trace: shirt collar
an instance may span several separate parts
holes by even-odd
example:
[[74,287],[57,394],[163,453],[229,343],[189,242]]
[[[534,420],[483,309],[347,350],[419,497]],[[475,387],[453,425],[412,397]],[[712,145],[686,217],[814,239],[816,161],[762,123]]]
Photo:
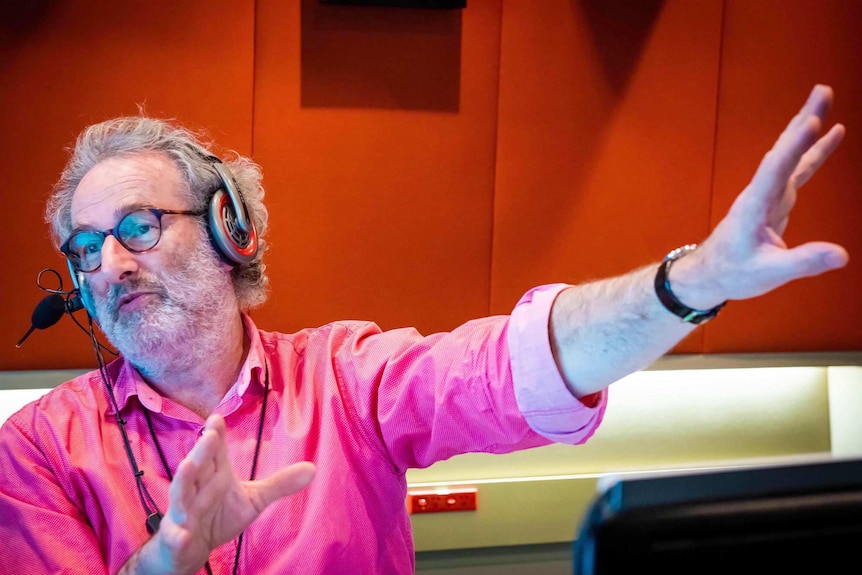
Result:
[[259,331],[250,316],[243,312],[242,317],[245,332],[249,340],[249,347],[248,354],[237,379],[237,395],[243,397],[252,383],[256,383],[262,389],[264,385],[264,375],[266,364],[265,354]]
[[[163,397],[147,383],[131,363],[123,357],[110,363],[106,368],[109,379],[113,385],[118,408],[122,412],[126,407],[132,396],[137,396],[140,402],[149,410],[157,413],[162,411]],[[259,331],[251,318],[243,312],[242,319],[246,335],[249,339],[249,350],[234,386],[235,390],[228,391],[227,396],[233,394],[243,397],[253,383],[263,388],[263,375],[265,367],[265,354]],[[107,413],[112,415],[116,413],[114,406],[109,404]],[[97,370],[92,376],[95,380],[102,380]]]

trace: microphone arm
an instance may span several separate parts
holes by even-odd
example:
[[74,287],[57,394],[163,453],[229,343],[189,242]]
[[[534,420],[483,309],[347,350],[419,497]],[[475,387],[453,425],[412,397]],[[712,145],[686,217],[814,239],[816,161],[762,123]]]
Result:
[[[78,327],[90,335],[97,350],[102,349],[114,356],[118,356],[118,352],[113,350],[97,341],[93,332],[92,318],[90,318],[90,329],[85,328],[73,314],[85,307],[83,298],[77,277],[71,263],[67,261],[72,279],[73,287],[70,291],[64,291],[62,279],[57,271],[49,268],[42,270],[37,278],[37,286],[42,290],[51,293],[38,303],[31,317],[31,326],[14,347],[20,348],[28,337],[37,329],[45,329],[59,322],[65,314],[69,314]],[[50,273],[56,276],[59,282],[59,287],[55,289],[44,286],[41,279],[44,273]]]
[[67,313],[71,314],[84,308],[80,290],[76,288],[69,292],[55,291],[41,300],[34,309],[31,318],[31,326],[14,347],[20,348],[28,337],[32,334],[35,329],[45,329],[54,325]]

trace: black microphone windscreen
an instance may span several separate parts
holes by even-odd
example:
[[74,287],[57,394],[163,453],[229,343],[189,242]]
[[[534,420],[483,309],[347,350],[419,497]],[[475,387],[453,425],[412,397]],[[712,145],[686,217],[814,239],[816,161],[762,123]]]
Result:
[[62,318],[66,308],[65,301],[61,295],[57,294],[51,294],[38,303],[31,317],[32,326],[38,329],[44,329],[55,324]]

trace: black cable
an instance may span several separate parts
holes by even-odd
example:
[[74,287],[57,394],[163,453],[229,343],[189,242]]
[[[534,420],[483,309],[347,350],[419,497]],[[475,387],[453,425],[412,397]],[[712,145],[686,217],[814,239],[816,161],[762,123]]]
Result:
[[[250,481],[255,479],[259,453],[260,449],[265,419],[266,407],[269,390],[269,374],[268,363],[265,359],[265,386],[258,432],[250,477]],[[239,535],[236,547],[235,559],[233,575],[237,574],[240,553],[244,532]]]
[[[254,480],[256,476],[256,472],[262,440],[268,395],[270,390],[269,379],[269,370],[268,363],[265,359],[265,369],[264,390],[258,430],[250,477],[250,481]],[[173,481],[173,475],[168,464],[155,431],[149,411],[144,409],[145,416],[150,433],[164,468],[169,480]],[[236,548],[234,567],[232,573],[233,575],[237,575],[241,547],[244,533],[241,533],[238,538]],[[204,566],[208,575],[213,575],[209,561],[207,561]],[[136,469],[134,463],[132,468]]]
[[150,433],[166,473],[169,481],[173,481],[173,475],[169,467],[165,456],[161,448],[157,438],[150,414],[148,409],[143,409],[144,413]]
[[[89,335],[99,367],[99,374],[108,393],[111,405],[114,409],[121,434],[125,451],[134,475],[139,498],[142,506],[147,515],[146,526],[149,533],[154,534],[158,529],[162,514],[158,506],[146,487],[143,479],[144,471],[138,468],[126,429],[126,422],[121,415],[119,406],[114,393],[114,386],[109,375],[102,351],[103,350],[115,356],[120,355],[101,343],[96,336],[93,318],[87,313],[87,327],[81,324],[72,312],[80,308],[80,303],[74,310],[70,302],[74,296],[81,297],[79,293],[63,291],[62,279],[57,271],[50,269],[46,269],[41,271],[36,283],[43,291],[64,296],[65,309],[79,328]],[[265,361],[264,393],[255,449],[251,468],[250,481],[255,479],[261,444],[269,389],[269,363]],[[144,407],[144,413],[149,431],[169,481],[173,481],[173,476],[157,437],[149,411]],[[46,272],[51,272],[57,276],[59,283],[59,289],[47,288],[41,285],[41,276]],[[233,575],[237,575],[241,547],[244,533],[240,533],[237,541]],[[204,566],[208,575],[214,575],[208,559]]]
[[[119,356],[119,352],[111,349],[100,342],[96,339],[94,345],[98,345],[99,348],[116,357]],[[84,325],[80,323],[78,319],[74,315],[70,313],[70,316],[80,329],[89,335],[93,338],[94,337]],[[92,324],[92,318],[90,318],[88,313],[88,318]],[[71,294],[67,295],[67,299],[71,297]]]
[[99,371],[104,384],[107,389],[111,403],[115,411],[125,450],[134,474],[139,497],[147,516],[147,526],[149,530],[157,527],[158,518],[154,527],[151,523],[155,516],[161,517],[161,511],[148,491],[142,479],[144,472],[138,468],[125,427],[126,421],[122,418],[105,362],[97,341],[92,318],[88,315],[89,333],[99,367]]

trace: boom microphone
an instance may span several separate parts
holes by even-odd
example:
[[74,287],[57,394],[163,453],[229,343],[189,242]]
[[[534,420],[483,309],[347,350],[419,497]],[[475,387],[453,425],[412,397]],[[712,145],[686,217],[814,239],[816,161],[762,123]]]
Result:
[[45,329],[54,325],[62,318],[65,313],[73,313],[84,306],[79,295],[72,291],[71,297],[66,299],[58,293],[54,293],[47,296],[41,300],[34,310],[31,319],[31,326],[21,339],[16,343],[16,348],[19,348],[35,329]]

